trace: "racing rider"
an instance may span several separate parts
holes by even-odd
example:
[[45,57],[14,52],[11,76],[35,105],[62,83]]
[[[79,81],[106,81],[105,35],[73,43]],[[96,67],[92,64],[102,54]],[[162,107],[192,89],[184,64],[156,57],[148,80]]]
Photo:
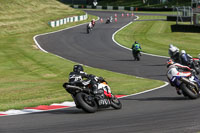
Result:
[[95,25],[95,19],[92,19],[91,22],[93,28]]
[[141,57],[141,53],[139,52],[141,52],[141,48],[140,44],[136,41],[135,42],[132,46],[132,53],[135,61],[137,56],[139,53]]
[[184,51],[186,50],[181,50],[180,58],[180,62],[183,66],[184,65],[190,66],[192,58],[192,56],[191,56]]
[[169,47],[168,53],[171,59],[172,59],[176,62],[179,63],[180,62],[179,59],[179,49],[176,47],[172,45],[174,44],[170,44]]
[[[83,81],[88,82],[92,85],[92,93],[96,95],[97,94],[102,94],[100,93],[104,94],[100,91],[98,91],[98,86],[99,82],[103,81],[105,80],[101,77],[98,77],[94,75],[85,73],[83,68],[82,65],[74,65],[73,70],[74,71],[69,74],[69,82],[75,81],[74,80],[74,78],[76,82],[78,81],[82,82],[84,78],[87,79]],[[105,95],[111,98],[112,94],[111,96],[111,91],[109,87],[109,90],[105,91],[104,92]]]
[[[177,71],[177,75],[189,77],[187,76],[193,76],[190,74],[195,74],[195,70],[192,69],[187,66],[182,65],[178,63],[173,63],[175,62],[171,59],[168,59],[167,64],[168,71],[167,69],[168,72],[170,69],[174,69],[174,67]],[[181,95],[181,93],[179,89],[177,88],[176,88],[178,96],[179,95]],[[170,79],[169,79],[171,86],[174,86]]]

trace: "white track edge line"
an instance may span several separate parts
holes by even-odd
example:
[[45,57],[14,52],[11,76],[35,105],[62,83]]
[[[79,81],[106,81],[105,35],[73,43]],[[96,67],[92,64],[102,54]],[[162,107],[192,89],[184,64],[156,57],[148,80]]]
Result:
[[169,83],[164,81],[162,81],[166,83],[165,84],[161,86],[151,89],[137,93],[128,95],[127,95],[119,98],[125,98],[126,97],[138,95],[149,92],[159,89],[160,89],[168,85]]

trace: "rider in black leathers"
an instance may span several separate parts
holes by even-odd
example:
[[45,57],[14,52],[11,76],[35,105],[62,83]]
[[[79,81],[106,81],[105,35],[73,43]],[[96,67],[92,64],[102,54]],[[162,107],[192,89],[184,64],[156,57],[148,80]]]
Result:
[[79,81],[81,82],[85,78],[89,81],[92,86],[92,92],[93,94],[97,94],[98,92],[98,81],[101,80],[101,77],[97,77],[91,74],[89,74],[85,73],[83,67],[80,65],[74,65],[73,70],[74,71],[69,74],[69,82],[74,81],[74,78],[76,78],[76,82]]

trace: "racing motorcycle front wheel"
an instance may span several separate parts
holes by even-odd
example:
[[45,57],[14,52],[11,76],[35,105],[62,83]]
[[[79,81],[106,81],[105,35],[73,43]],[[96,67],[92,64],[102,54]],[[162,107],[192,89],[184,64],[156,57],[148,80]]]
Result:
[[97,112],[96,111],[98,106],[94,99],[89,95],[85,93],[81,92],[76,95],[76,99],[81,108],[86,112],[91,113]]
[[120,101],[117,97],[113,96],[114,97],[110,100],[111,104],[111,108],[112,107],[115,109],[121,109],[122,107],[122,105]]
[[187,96],[191,99],[197,99],[199,96],[199,89],[194,86],[187,84],[183,83],[183,85],[182,83],[180,88],[182,89],[184,96]]

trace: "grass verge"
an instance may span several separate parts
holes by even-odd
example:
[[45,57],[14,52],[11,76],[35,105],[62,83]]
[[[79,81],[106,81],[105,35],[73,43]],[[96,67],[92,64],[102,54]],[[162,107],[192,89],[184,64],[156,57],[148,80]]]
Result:
[[139,16],[140,20],[151,19],[153,20],[151,21],[136,21],[131,24],[116,34],[115,39],[116,41],[125,46],[130,48],[134,41],[137,40],[141,45],[144,52],[159,55],[168,56],[168,48],[170,43],[171,43],[178,47],[178,48],[186,50],[186,52],[190,54],[196,58],[199,53],[200,49],[199,44],[200,38],[200,34],[198,33],[192,33],[176,32],[172,32],[171,29],[171,25],[176,24],[176,22],[164,21],[156,21],[152,19],[164,19],[167,17],[157,16]]
[[[73,9],[55,0],[17,0],[0,0],[0,29],[1,27],[0,34],[0,77],[1,75],[0,84],[0,111],[11,109],[21,109],[25,107],[35,106],[43,104],[47,105],[52,103],[72,100],[71,96],[67,94],[62,86],[63,83],[68,80],[68,75],[75,63],[58,57],[54,55],[40,51],[35,45],[33,41],[33,36],[39,34],[53,31],[73,26],[78,24],[87,22],[96,17],[90,15],[88,20],[74,23],[69,23],[60,27],[52,28],[48,26],[48,21],[75,15],[81,15],[85,13],[81,11]],[[164,82],[147,79],[139,79],[133,76],[125,75],[107,71],[93,68],[85,67],[86,72],[101,76],[106,78],[110,85],[114,94],[130,94],[163,85]]]

